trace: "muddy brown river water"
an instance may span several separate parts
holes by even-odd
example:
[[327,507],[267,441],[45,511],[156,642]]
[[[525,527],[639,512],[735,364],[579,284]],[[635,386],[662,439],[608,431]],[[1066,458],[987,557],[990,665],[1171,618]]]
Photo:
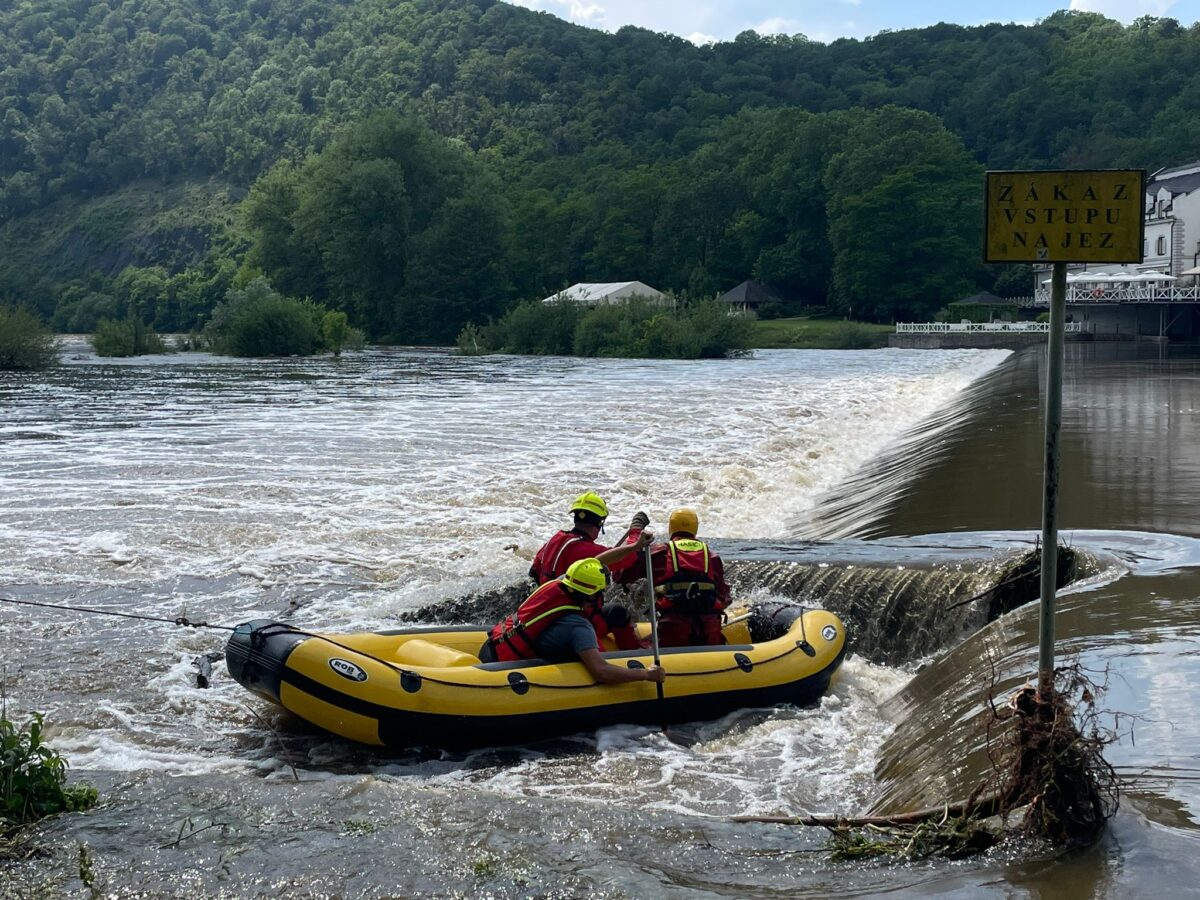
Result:
[[514,590],[539,539],[561,523],[563,502],[586,487],[604,492],[617,520],[643,507],[659,525],[672,505],[694,503],[746,599],[797,598],[846,609],[859,646],[836,689],[813,709],[754,710],[678,729],[611,728],[521,750],[382,755],[321,735],[243,692],[216,662],[210,690],[196,687],[196,657],[222,649],[220,634],[0,605],[5,690],[12,710],[45,709],[75,777],[101,788],[101,807],[39,826],[46,856],[0,867],[0,896],[86,895],[77,864],[83,847],[102,895],[170,897],[653,897],[758,896],[1200,897],[1200,573],[1200,358],[1194,348],[1084,344],[1069,347],[1064,412],[1062,535],[1088,560],[1082,579],[1060,593],[1060,652],[1109,677],[1103,704],[1122,738],[1106,752],[1125,784],[1121,809],[1098,846],[1062,859],[1014,846],[974,860],[907,865],[830,863],[822,833],[728,822],[728,815],[909,808],[963,795],[984,770],[977,728],[986,683],[1019,686],[1037,669],[1037,607],[1028,605],[987,626],[973,607],[944,611],[987,586],[1004,560],[1031,547],[1039,525],[1041,444],[1039,351],[762,351],[751,360],[699,363],[458,358],[436,351],[384,350],[337,360],[232,361],[189,355],[115,363],[98,360],[77,343],[48,379],[0,375],[0,596],[232,623],[264,615],[329,630],[388,626],[431,605]]

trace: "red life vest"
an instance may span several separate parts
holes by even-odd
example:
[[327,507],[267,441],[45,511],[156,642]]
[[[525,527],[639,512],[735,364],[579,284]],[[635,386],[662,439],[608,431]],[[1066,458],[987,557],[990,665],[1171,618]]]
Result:
[[537,658],[536,639],[545,629],[564,615],[574,613],[581,615],[589,621],[597,632],[598,639],[608,632],[608,625],[594,604],[577,600],[566,591],[558,580],[541,585],[519,606],[518,611],[493,628],[489,637],[500,662]]
[[655,592],[658,597],[657,607],[664,612],[673,611],[694,615],[713,613],[719,610],[716,584],[712,576],[710,554],[706,543],[693,539],[671,540],[654,552],[662,554],[665,566],[664,574],[655,576]]
[[577,532],[563,530],[558,532],[544,545],[540,548],[534,558],[529,571],[530,575],[539,586],[562,576],[568,566],[563,561],[563,552],[570,545],[586,539]]

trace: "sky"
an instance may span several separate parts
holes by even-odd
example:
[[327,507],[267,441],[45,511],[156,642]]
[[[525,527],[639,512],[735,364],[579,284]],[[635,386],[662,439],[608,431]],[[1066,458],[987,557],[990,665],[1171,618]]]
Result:
[[812,40],[827,42],[843,37],[864,38],[882,31],[921,27],[944,21],[967,26],[994,21],[1032,23],[1064,7],[1101,13],[1125,23],[1145,15],[1172,17],[1187,26],[1200,19],[1200,0],[1007,0],[977,0],[973,3],[948,3],[943,0],[738,0],[734,2],[711,0],[509,0],[517,5],[545,11],[577,24],[613,31],[627,24],[675,34],[698,43],[729,40],[747,29],[763,34],[803,34]]

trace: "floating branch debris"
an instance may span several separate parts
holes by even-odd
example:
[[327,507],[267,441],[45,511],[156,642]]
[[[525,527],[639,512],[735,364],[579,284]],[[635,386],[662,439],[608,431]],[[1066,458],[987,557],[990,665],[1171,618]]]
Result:
[[994,683],[988,695],[989,712],[984,727],[992,770],[967,800],[900,814],[880,816],[734,816],[733,821],[827,828],[831,834],[830,856],[840,860],[887,856],[909,860],[937,857],[955,859],[979,853],[1006,839],[1035,839],[1062,850],[1087,845],[1098,839],[1119,805],[1119,782],[1114,769],[1103,757],[1103,748],[1117,739],[1115,732],[1102,726],[1095,702],[1104,688],[1091,681],[1077,662],[1056,670],[1055,691],[1045,698],[1031,686],[1022,687],[1001,704],[995,702]]

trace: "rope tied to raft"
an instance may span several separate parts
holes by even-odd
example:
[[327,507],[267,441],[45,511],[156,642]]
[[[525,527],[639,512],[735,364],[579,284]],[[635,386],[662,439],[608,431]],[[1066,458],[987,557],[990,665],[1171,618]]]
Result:
[[103,615],[163,623],[198,629],[210,629],[234,632],[235,627],[202,622],[193,622],[188,617],[181,615],[174,618],[169,618],[95,608],[61,604],[57,604],[3,597],[0,597],[0,602],[19,605],[79,612],[96,615]]

